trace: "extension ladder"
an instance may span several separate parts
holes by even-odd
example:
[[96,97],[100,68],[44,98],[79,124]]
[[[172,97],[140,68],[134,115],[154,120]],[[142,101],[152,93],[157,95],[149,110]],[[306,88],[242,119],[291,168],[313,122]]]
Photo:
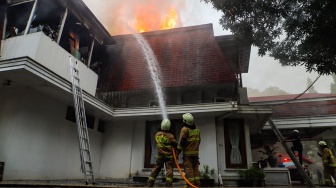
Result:
[[276,126],[271,118],[269,118],[268,121],[269,124],[278,138],[281,143],[292,160],[302,177],[305,179],[308,184],[309,187],[314,187],[314,185],[308,175],[307,175],[302,167],[302,166],[297,159],[292,151],[288,146],[285,141],[281,133]]
[[84,176],[86,184],[88,184],[88,177],[92,176],[92,183],[95,184],[95,180],[93,171],[91,154],[89,140],[89,136],[88,132],[85,112],[83,99],[82,90],[80,86],[80,76],[78,68],[78,61],[75,61],[75,67],[72,61],[71,55],[69,58],[71,78],[72,84],[72,90],[73,94],[75,111],[77,127],[78,128],[79,144],[80,155],[81,165],[81,170],[84,174]]

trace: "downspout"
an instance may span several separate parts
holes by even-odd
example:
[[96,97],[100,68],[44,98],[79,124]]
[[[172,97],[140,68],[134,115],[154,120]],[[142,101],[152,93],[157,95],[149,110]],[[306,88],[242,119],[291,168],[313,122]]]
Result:
[[92,56],[94,46],[95,42],[95,39],[94,36],[92,42],[89,55],[88,60],[87,67],[90,67]]
[[7,8],[5,5],[5,9],[4,7],[5,11],[5,13],[3,23],[3,24],[2,39],[0,40],[5,40],[6,38],[5,34],[6,34],[7,20]]
[[62,34],[66,20],[68,13],[68,8],[66,8],[64,13],[63,16],[61,23],[61,27],[59,29],[58,35],[57,44],[59,44]]
[[133,121],[132,131],[132,135],[131,133],[132,137],[131,147],[130,160],[129,175],[129,177],[131,177],[132,167],[132,160],[133,156],[132,155],[133,151],[133,147],[134,135],[135,130],[134,132],[134,130],[135,126]]
[[30,29],[31,24],[33,20],[33,19],[36,9],[38,1],[39,0],[35,0],[31,13],[28,21],[27,24],[24,34],[25,35],[27,35]]

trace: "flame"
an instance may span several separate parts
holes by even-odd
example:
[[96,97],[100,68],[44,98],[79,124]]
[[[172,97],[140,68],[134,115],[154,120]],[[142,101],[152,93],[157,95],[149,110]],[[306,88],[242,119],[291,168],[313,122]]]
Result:
[[162,30],[171,29],[177,27],[179,23],[179,16],[177,12],[172,8],[171,7],[169,11],[166,15],[159,17],[161,16],[154,13],[144,11],[136,16],[135,21],[135,30],[141,33],[142,32],[157,30]]
[[177,23],[178,15],[177,13],[174,9],[170,9],[169,15],[166,17],[162,24],[161,29],[163,30],[170,29],[175,27]]

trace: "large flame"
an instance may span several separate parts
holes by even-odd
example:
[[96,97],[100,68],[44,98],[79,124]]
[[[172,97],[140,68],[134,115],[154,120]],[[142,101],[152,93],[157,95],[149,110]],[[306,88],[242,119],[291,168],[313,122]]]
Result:
[[162,16],[158,15],[154,15],[149,12],[142,12],[136,16],[135,20],[135,30],[139,32],[143,32],[157,30],[162,30],[171,29],[177,27],[179,24],[179,16],[177,12],[176,12],[174,8],[170,8],[166,15]]

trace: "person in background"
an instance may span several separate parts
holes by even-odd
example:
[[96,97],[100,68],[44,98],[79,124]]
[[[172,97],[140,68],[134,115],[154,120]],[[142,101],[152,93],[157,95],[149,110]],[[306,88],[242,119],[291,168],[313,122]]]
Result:
[[299,161],[301,165],[303,164],[302,155],[303,151],[303,147],[300,139],[299,132],[298,130],[293,130],[293,132],[292,136],[288,137],[286,140],[286,141],[290,141],[294,144],[293,145],[291,148],[292,151],[295,156],[295,151],[299,152],[298,153],[299,159]]
[[167,119],[164,119],[161,123],[161,129],[156,133],[155,138],[158,150],[157,149],[156,163],[155,167],[152,170],[150,175],[148,179],[147,185],[150,187],[153,187],[156,179],[164,164],[166,168],[166,186],[168,187],[172,187],[173,178],[174,160],[172,151],[172,147],[176,148],[177,144],[173,134],[170,133],[171,122]]
[[177,155],[183,151],[183,160],[185,175],[189,182],[198,187],[200,186],[200,174],[199,169],[198,169],[200,164],[198,154],[199,156],[199,147],[201,140],[200,133],[199,129],[195,126],[193,116],[189,113],[187,113],[182,115],[184,127],[181,129],[179,141],[177,148]]
[[327,186],[333,187],[333,183],[331,179],[331,175],[335,181],[336,179],[336,171],[335,173],[336,167],[336,163],[333,155],[332,152],[328,147],[326,143],[327,142],[321,141],[317,143],[319,144],[318,145],[322,151],[322,154],[318,153],[320,157],[321,156],[322,156],[323,168],[324,166],[323,172],[325,184]]

